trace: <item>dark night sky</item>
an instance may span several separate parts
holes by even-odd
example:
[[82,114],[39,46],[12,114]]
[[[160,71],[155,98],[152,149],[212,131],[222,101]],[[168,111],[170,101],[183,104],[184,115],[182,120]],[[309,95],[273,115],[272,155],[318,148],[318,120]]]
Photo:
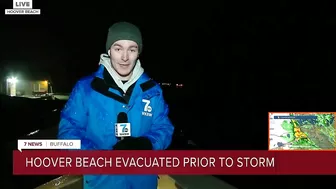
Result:
[[[194,69],[187,68],[186,65],[192,62],[190,59],[193,47],[192,42],[193,34],[193,30],[196,26],[195,23],[196,15],[190,11],[183,16],[184,8],[180,7],[173,11],[169,6],[167,11],[162,11],[162,7],[154,9],[142,5],[146,10],[135,4],[127,10],[127,6],[120,3],[78,4],[55,4],[50,1],[46,2],[42,1],[33,1],[33,7],[41,9],[42,15],[38,16],[6,16],[2,18],[1,37],[1,62],[4,66],[6,70],[12,69],[17,70],[29,70],[32,75],[43,75],[49,73],[57,89],[59,84],[65,84],[65,80],[71,85],[79,78],[96,70],[99,59],[99,55],[104,52],[105,43],[108,27],[116,21],[124,20],[132,22],[138,25],[142,29],[144,40],[144,50],[141,56],[142,63],[146,70],[153,77],[159,80],[181,80],[186,72],[193,72]],[[9,1],[3,7],[11,8],[13,2]],[[69,86],[63,88],[69,88]]]
[[[142,63],[145,69],[151,76],[160,81],[181,81],[195,83],[207,83],[209,78],[216,85],[228,82],[237,77],[246,80],[253,77],[255,82],[260,82],[264,85],[271,84],[272,76],[281,81],[291,81],[292,77],[283,77],[283,75],[300,74],[311,71],[332,72],[328,67],[334,64],[334,50],[336,18],[327,11],[333,6],[327,4],[317,6],[316,4],[294,5],[289,1],[267,2],[248,2],[226,3],[222,5],[210,3],[208,5],[191,3],[185,5],[161,2],[157,4],[137,2],[137,4],[131,4],[109,1],[99,1],[87,3],[61,3],[53,1],[34,0],[33,7],[41,9],[43,15],[27,16],[12,16],[4,15],[1,19],[0,39],[1,43],[1,63],[2,73],[8,73],[8,70],[21,70],[34,76],[50,75],[57,91],[69,91],[76,80],[96,70],[100,54],[104,52],[106,36],[108,27],[116,21],[125,20],[136,24],[142,29],[144,40],[144,50],[141,56]],[[1,2],[1,7],[12,8],[12,1],[8,0]],[[273,72],[279,72],[280,77],[274,76]],[[323,74],[324,78],[330,74]]]

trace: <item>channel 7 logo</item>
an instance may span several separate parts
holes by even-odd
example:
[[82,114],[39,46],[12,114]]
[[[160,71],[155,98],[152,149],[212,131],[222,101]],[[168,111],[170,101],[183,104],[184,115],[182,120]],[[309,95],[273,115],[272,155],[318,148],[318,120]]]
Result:
[[129,124],[120,124],[120,126],[122,129],[123,134],[124,132],[128,132],[128,130],[127,125]]
[[116,129],[115,127],[116,132],[116,136],[118,137],[131,136],[131,132],[130,123],[120,123],[116,124]]

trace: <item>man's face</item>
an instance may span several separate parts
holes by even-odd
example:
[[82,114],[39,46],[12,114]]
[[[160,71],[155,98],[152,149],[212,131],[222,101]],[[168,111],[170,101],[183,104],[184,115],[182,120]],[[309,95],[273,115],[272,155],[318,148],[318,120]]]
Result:
[[121,40],[117,41],[111,46],[110,51],[110,57],[112,66],[119,75],[122,80],[126,80],[130,79],[134,67],[139,53],[138,49],[138,45],[133,41],[127,40]]

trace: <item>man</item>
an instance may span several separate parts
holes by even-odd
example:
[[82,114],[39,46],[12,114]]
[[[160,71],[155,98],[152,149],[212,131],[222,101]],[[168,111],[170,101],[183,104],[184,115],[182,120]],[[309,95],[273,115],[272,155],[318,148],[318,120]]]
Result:
[[[170,145],[174,128],[168,117],[168,107],[164,100],[161,88],[145,74],[138,57],[142,50],[142,38],[140,30],[133,24],[125,22],[119,22],[111,26],[108,33],[106,45],[106,50],[108,54],[102,54],[100,57],[99,69],[94,74],[79,80],[76,84],[61,114],[58,139],[80,139],[81,141],[83,150],[164,150]],[[100,189],[122,189],[127,188],[138,189],[157,189],[157,175],[84,175],[84,188],[87,189],[95,188]],[[115,130],[114,125],[120,112],[125,112],[131,125],[131,137],[126,137],[122,140],[115,136]]]

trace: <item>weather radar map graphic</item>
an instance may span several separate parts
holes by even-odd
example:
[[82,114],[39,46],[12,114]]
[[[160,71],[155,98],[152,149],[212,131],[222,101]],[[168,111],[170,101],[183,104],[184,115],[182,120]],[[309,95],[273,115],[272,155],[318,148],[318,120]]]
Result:
[[321,113],[317,112],[311,112],[299,113],[292,112],[290,113],[269,113],[269,150],[335,150],[336,146],[335,135],[335,112],[325,112]]

